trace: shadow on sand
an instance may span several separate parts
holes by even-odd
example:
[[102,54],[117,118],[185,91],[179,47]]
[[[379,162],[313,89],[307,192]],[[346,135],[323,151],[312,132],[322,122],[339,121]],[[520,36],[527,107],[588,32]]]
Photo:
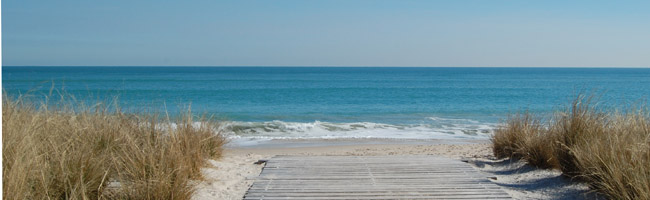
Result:
[[483,172],[497,178],[493,182],[512,194],[522,194],[512,196],[516,198],[527,199],[560,199],[564,200],[575,199],[605,199],[589,189],[586,185],[570,179],[564,176],[558,170],[548,170],[540,169],[527,165],[524,161],[512,159],[474,159],[467,162],[478,168]]

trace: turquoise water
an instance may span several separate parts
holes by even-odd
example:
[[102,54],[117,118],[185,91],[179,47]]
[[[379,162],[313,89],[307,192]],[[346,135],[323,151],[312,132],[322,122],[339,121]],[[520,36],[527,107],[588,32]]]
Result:
[[524,110],[540,113],[548,113],[561,108],[580,90],[597,90],[604,93],[602,99],[604,104],[620,109],[650,95],[650,69],[578,68],[393,68],[353,67],[345,68],[313,67],[2,67],[2,82],[4,91],[13,96],[27,93],[37,96],[47,95],[54,81],[55,88],[63,88],[78,99],[104,99],[118,95],[121,105],[131,110],[142,111],[166,109],[172,113],[190,103],[194,111],[203,112],[229,121],[226,128],[234,137],[249,138],[333,138],[346,137],[413,138],[486,138],[495,124],[509,113]]

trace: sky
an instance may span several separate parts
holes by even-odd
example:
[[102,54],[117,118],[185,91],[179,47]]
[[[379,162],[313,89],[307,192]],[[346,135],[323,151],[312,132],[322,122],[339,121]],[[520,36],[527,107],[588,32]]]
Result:
[[650,67],[650,1],[552,1],[504,1],[500,0],[450,1],[313,0],[245,1],[188,0],[182,1],[150,0],[115,0],[105,1],[83,0],[2,0],[2,66],[427,66],[450,67]]

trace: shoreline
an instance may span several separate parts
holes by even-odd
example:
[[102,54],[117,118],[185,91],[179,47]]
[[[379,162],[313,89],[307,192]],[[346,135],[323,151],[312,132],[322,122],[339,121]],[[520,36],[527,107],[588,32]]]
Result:
[[382,156],[423,155],[440,156],[467,161],[475,168],[487,176],[496,177],[493,181],[499,185],[515,199],[590,199],[594,197],[586,195],[589,190],[586,185],[575,183],[563,177],[559,171],[549,170],[542,170],[531,167],[520,161],[506,160],[498,160],[493,156],[490,140],[427,140],[377,139],[296,139],[294,140],[278,140],[260,146],[226,147],[222,159],[210,161],[211,167],[204,168],[205,180],[197,185],[197,191],[194,196],[194,200],[213,199],[241,199],[264,166],[253,164],[259,160],[269,159],[277,155],[339,156]]
[[268,139],[266,140],[256,139],[238,138],[236,139],[231,139],[229,143],[224,146],[228,149],[250,149],[290,147],[294,148],[309,147],[347,146],[354,145],[420,145],[443,144],[486,144],[490,143],[490,139],[411,139],[389,138],[313,138],[315,139],[307,138],[283,139]]

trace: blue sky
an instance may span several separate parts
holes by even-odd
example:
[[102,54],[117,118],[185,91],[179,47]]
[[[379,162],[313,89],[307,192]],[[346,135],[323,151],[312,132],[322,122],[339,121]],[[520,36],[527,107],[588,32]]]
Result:
[[508,1],[492,0],[470,1],[334,1],[229,1],[197,0],[179,1],[143,0],[139,1],[5,0],[2,4],[2,61],[4,66],[19,65],[150,66],[423,66],[617,67],[650,67],[650,1]]

